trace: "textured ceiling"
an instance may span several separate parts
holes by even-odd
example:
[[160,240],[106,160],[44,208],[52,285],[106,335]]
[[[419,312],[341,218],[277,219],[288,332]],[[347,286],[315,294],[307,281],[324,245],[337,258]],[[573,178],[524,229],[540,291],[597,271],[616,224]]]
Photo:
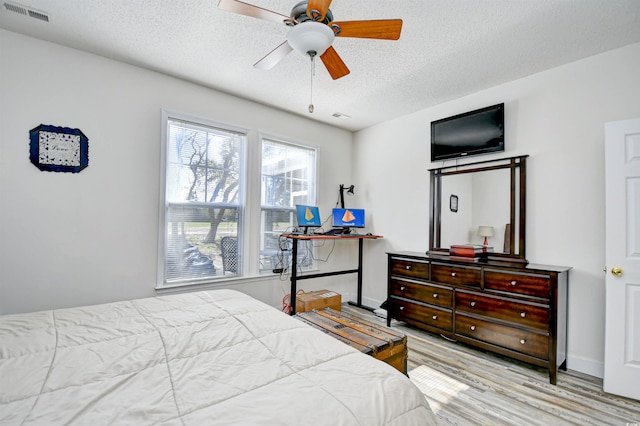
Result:
[[[334,0],[330,7],[336,21],[398,18],[403,20],[402,36],[396,41],[336,37],[333,45],[352,73],[334,82],[318,60],[312,90],[315,113],[308,113],[311,80],[309,59],[294,51],[269,71],[254,69],[252,65],[285,40],[288,29],[285,25],[223,11],[217,8],[218,0],[13,0],[4,2],[0,12],[0,28],[86,51],[168,74],[218,90],[350,130],[356,130],[519,78],[612,49],[640,41],[640,0]],[[245,0],[257,6],[288,15],[298,0]],[[6,3],[21,5],[48,14],[48,23],[7,10]],[[347,121],[332,117],[337,112],[351,116]]]

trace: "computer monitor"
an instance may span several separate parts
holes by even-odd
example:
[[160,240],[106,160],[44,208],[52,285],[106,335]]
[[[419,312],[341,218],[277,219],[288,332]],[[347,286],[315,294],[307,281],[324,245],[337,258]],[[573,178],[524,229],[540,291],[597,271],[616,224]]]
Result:
[[333,227],[342,227],[365,228],[365,209],[338,208],[334,208],[332,212],[332,223]]
[[321,227],[322,223],[318,206],[296,205],[297,221],[299,227],[305,227],[304,232],[306,233],[308,227]]

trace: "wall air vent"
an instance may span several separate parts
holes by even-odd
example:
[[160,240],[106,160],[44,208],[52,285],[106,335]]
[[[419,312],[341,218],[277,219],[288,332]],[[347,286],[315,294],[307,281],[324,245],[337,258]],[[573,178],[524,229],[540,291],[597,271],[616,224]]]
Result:
[[4,6],[6,10],[36,19],[45,22],[50,22],[50,18],[48,14],[44,12],[40,11],[18,4],[14,3],[4,2]]

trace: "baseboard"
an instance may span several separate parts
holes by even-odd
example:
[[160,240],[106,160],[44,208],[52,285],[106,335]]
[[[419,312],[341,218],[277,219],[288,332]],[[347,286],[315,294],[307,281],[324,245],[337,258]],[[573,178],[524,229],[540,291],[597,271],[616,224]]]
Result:
[[570,370],[575,371],[599,378],[603,379],[604,373],[604,366],[603,362],[596,361],[575,356],[568,355],[567,358],[567,369]]
[[[362,305],[375,309],[379,308],[383,302],[379,300],[371,298],[366,297],[362,296]],[[352,293],[347,293],[342,295],[342,302],[345,303],[350,301],[355,303],[357,300],[357,296],[355,293],[351,294]]]

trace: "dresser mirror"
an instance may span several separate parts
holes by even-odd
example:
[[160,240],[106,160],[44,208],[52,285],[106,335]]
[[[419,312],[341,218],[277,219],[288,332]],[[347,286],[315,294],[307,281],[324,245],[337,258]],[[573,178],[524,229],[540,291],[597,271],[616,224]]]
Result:
[[490,160],[466,164],[430,169],[430,234],[429,255],[447,255],[451,245],[471,244],[482,245],[486,236],[489,249],[488,260],[514,261],[526,263],[525,252],[526,155],[496,160]]

